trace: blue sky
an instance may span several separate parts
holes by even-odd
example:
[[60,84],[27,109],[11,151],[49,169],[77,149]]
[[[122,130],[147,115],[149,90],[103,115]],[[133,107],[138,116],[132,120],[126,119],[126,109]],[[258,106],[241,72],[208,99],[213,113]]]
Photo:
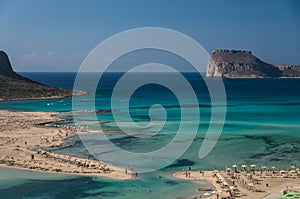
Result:
[[257,0],[249,1],[231,0],[223,1],[209,0],[205,1],[197,0],[182,1],[176,0],[130,0],[84,1],[68,0],[64,1],[52,0],[29,0],[25,1],[9,0],[0,0],[0,49],[5,50],[9,55],[16,71],[76,71],[87,54],[99,43],[113,34],[133,28],[149,26],[170,28],[181,32],[191,37],[197,41],[209,52],[215,49],[241,49],[252,50],[254,54],[265,61],[276,64],[300,64],[300,10],[300,2],[288,0]]

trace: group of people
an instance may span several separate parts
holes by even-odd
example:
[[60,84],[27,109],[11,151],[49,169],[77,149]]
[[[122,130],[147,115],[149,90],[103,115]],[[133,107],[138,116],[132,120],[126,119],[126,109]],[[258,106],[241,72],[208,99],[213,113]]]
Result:
[[187,170],[186,169],[185,174],[186,178],[189,177],[190,179],[191,171],[191,166],[189,166]]

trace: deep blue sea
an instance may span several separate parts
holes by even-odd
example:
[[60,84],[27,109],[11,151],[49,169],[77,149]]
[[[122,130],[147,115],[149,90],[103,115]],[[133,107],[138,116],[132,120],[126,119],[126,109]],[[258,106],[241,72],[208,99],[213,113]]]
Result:
[[[85,177],[64,176],[52,174],[47,174],[18,170],[0,168],[0,198],[192,198],[197,195],[196,187],[207,186],[204,182],[192,182],[173,179],[171,173],[192,166],[192,169],[211,169],[215,167],[223,169],[234,164],[255,164],[259,167],[264,164],[270,167],[274,165],[280,168],[289,167],[293,164],[300,165],[300,79],[224,79],[227,103],[226,119],[222,133],[214,149],[205,158],[199,159],[198,153],[211,119],[211,99],[206,84],[198,73],[183,73],[196,94],[198,103],[194,104],[186,98],[186,104],[181,104],[174,94],[167,88],[154,84],[145,85],[136,90],[128,102],[131,119],[140,126],[146,125],[153,119],[149,115],[149,107],[159,104],[164,107],[167,119],[164,127],[154,136],[144,139],[128,135],[122,132],[120,126],[133,132],[137,131],[136,127],[130,123],[127,117],[121,115],[121,121],[116,123],[113,114],[117,111],[121,114],[128,99],[117,96],[118,110],[112,109],[111,104],[113,89],[123,73],[108,73],[102,76],[96,93],[89,96],[83,96],[75,98],[79,103],[78,110],[91,109],[89,98],[95,99],[95,108],[100,111],[96,119],[86,114],[79,115],[80,119],[88,126],[91,131],[97,130],[97,123],[101,122],[102,129],[115,144],[122,149],[136,153],[156,150],[164,146],[174,138],[180,121],[192,128],[194,120],[193,114],[196,109],[200,109],[199,125],[197,134],[188,150],[175,161],[158,171],[142,174],[136,179],[128,181],[123,181]],[[73,115],[67,112],[72,110],[72,98],[63,99],[1,102],[0,109],[28,111],[56,111],[61,112],[59,117],[67,117],[71,119]],[[42,83],[72,90],[76,73],[21,73],[25,76]],[[58,152],[87,158],[88,152],[84,147],[78,136],[67,139],[65,147],[54,149]],[[132,79],[144,79],[148,75],[171,80],[176,86],[176,78],[172,79],[174,75],[167,73],[159,74],[133,74]],[[154,121],[153,126],[144,132],[154,132],[161,124],[163,118],[157,117]],[[88,81],[96,74],[88,73],[83,88],[89,92],[93,82]],[[114,155],[115,151],[108,146],[103,146],[101,153],[105,154]],[[91,144],[97,143],[92,133],[88,139]],[[182,108],[187,114],[186,118],[181,118]],[[166,160],[162,159],[154,159],[153,164]],[[189,95],[182,91],[182,95],[189,99]],[[73,125],[72,119],[67,125]],[[189,128],[185,134],[189,135]],[[207,81],[214,81],[214,78]]]

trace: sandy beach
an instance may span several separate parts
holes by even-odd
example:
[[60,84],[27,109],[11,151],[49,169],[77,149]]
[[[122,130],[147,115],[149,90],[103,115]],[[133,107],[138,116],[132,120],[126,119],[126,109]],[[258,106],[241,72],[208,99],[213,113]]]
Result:
[[63,139],[76,134],[76,129],[73,127],[52,127],[45,125],[48,123],[63,120],[63,119],[53,117],[58,113],[50,112],[17,112],[0,110],[0,167],[9,167],[25,169],[37,171],[69,174],[78,175],[84,175],[124,180],[131,179],[131,175],[129,171],[125,173],[125,169],[106,164],[106,163],[93,160],[86,158],[86,159],[54,153],[50,151],[45,151],[41,148],[54,147],[63,145]]
[[203,180],[208,182],[215,187],[211,190],[208,189],[203,191],[201,195],[206,198],[218,198],[227,197],[231,198],[256,199],[262,198],[267,199],[276,199],[282,195],[284,189],[288,189],[288,191],[300,191],[300,176],[295,174],[287,175],[283,175],[276,173],[265,171],[264,172],[256,171],[253,175],[253,172],[247,172],[241,171],[237,173],[232,172],[220,171],[217,170],[213,171],[196,171],[192,171],[188,174],[189,171],[182,171],[173,173],[173,177],[180,179],[189,180]]
[[[3,167],[23,169],[42,172],[48,172],[75,175],[84,175],[126,180],[132,178],[130,172],[125,173],[125,169],[116,167],[102,162],[89,159],[88,157],[85,159],[77,157],[54,153],[50,150],[44,150],[42,148],[55,147],[63,145],[63,139],[78,133],[74,127],[67,126],[61,127],[54,127],[46,124],[63,120],[65,119],[53,117],[59,113],[51,112],[17,112],[0,110],[0,166]],[[255,172],[248,170],[248,172],[242,171],[234,172],[233,170],[221,171],[213,170],[215,171],[182,171],[174,173],[173,177],[186,180],[204,180],[210,183],[214,188],[212,189],[202,190],[201,194],[206,194],[205,198],[229,197],[231,192],[236,197],[248,199],[257,198],[264,198],[266,199],[277,198],[282,195],[283,189],[287,189],[290,191],[300,191],[300,180],[299,169],[295,168],[284,171],[275,170],[266,170],[262,171],[258,169]],[[190,172],[187,176],[186,172]]]

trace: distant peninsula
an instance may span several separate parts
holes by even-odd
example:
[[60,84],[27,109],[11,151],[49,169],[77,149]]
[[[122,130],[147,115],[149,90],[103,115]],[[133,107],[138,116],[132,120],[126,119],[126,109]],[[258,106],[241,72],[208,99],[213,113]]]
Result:
[[[49,86],[33,81],[27,78],[20,75],[13,71],[12,67],[7,54],[3,51],[0,51],[0,93],[1,93],[0,97],[0,101],[12,100],[43,99],[60,98],[71,97],[73,92],[72,90],[68,90]],[[80,91],[73,94],[80,95],[85,93]]]
[[251,51],[239,50],[214,50],[211,55],[209,59],[206,73],[206,77],[225,78],[293,78],[300,77],[300,65],[276,65],[267,63],[262,61],[253,55]]

